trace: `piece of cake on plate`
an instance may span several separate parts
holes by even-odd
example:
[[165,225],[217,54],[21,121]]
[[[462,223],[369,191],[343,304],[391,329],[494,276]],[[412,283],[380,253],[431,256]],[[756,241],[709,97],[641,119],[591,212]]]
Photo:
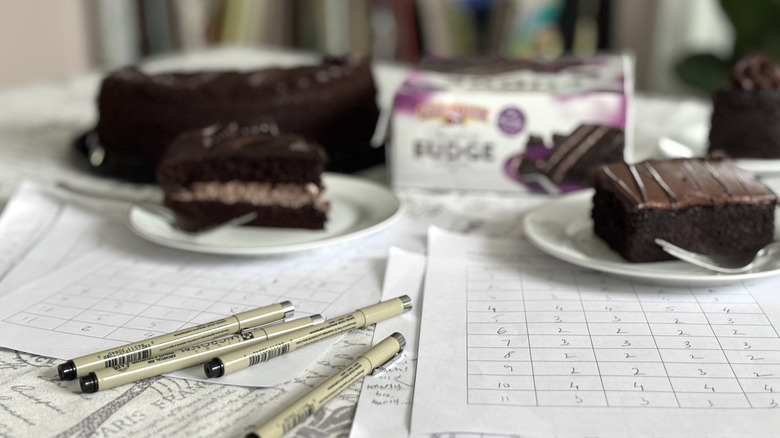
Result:
[[740,60],[732,69],[728,82],[713,95],[713,108],[709,138],[709,153],[724,153],[731,158],[770,159],[780,159],[780,67],[764,56],[758,55]]
[[258,217],[247,224],[252,226],[323,229],[326,221],[329,205],[324,196],[324,188],[321,177],[327,161],[327,155],[321,146],[298,135],[280,133],[273,123],[238,124],[234,122],[216,124],[200,129],[185,132],[175,139],[167,149],[157,168],[157,180],[164,193],[166,206],[176,213],[178,227],[192,232],[255,211]]
[[591,215],[594,223],[594,232],[625,259],[632,262],[649,262],[673,259],[653,241],[658,238],[692,251],[707,254],[725,253],[760,248],[772,242],[774,235],[774,213],[777,200],[777,195],[752,174],[738,167],[729,159],[688,159],[650,160],[634,164],[614,163],[602,166],[596,171],[595,190]]

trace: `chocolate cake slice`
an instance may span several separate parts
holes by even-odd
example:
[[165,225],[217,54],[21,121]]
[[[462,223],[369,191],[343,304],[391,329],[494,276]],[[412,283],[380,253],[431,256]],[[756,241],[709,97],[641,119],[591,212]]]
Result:
[[654,243],[654,238],[660,238],[686,249],[705,254],[718,254],[760,248],[771,242],[774,236],[774,213],[777,200],[776,194],[751,174],[726,159],[674,159],[670,160],[649,160],[635,164],[615,163],[602,166],[596,170],[592,214],[595,234],[629,262],[647,262],[667,260],[673,258]]
[[584,124],[578,127],[569,136],[556,136],[554,146],[549,154],[535,163],[539,171],[555,183],[559,184],[565,181],[581,183],[586,186],[590,186],[592,181],[592,172],[598,165],[624,160],[624,133],[622,129],[602,125]]
[[729,81],[713,95],[713,108],[709,138],[709,152],[725,154],[733,158],[753,158],[776,159],[780,158],[780,67],[764,56],[756,55],[739,61],[732,68]]
[[297,135],[281,134],[272,123],[241,124],[235,123],[215,124],[202,129],[187,131],[174,140],[161,159],[157,169],[157,181],[165,194],[165,205],[177,213],[177,225],[184,230],[195,231],[213,224],[221,223],[253,211],[257,213],[257,218],[247,224],[251,226],[324,229],[329,205],[324,199],[324,189],[321,178],[328,157],[322,147]]

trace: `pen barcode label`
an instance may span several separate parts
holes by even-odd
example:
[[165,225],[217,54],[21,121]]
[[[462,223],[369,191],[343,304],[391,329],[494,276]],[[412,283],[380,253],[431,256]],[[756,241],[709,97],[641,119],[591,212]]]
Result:
[[118,368],[131,363],[137,362],[148,359],[152,356],[151,352],[151,348],[145,348],[145,349],[137,351],[131,354],[122,356],[116,357],[106,360],[106,368]]
[[267,361],[275,357],[285,354],[289,351],[289,344],[285,343],[277,346],[270,347],[258,354],[252,355],[249,360],[251,366]]
[[297,411],[292,413],[286,418],[282,422],[282,428],[284,433],[287,433],[311,415],[313,414],[314,410],[314,405],[310,404],[307,404]]

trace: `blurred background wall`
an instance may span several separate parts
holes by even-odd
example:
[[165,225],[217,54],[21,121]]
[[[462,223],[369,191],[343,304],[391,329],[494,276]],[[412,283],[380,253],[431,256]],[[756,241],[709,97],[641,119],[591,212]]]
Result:
[[[498,55],[516,57],[557,56],[566,52],[584,56],[599,51],[627,51],[636,57],[638,91],[662,93],[695,93],[695,88],[681,81],[675,70],[682,59],[696,53],[708,53],[725,60],[731,55],[737,35],[722,5],[726,0],[313,0],[26,0],[0,2],[0,90],[44,80],[56,80],[91,71],[104,71],[151,57],[224,45],[279,47],[333,54],[369,54],[376,59],[413,64],[425,55],[450,56]],[[752,2],[743,2],[744,7],[754,7]]]

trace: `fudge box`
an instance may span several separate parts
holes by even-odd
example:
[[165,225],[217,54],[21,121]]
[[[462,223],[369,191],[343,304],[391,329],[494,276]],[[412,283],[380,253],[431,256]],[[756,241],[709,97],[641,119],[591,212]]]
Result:
[[595,57],[544,61],[520,60],[482,60],[471,62],[448,60],[428,61],[411,71],[395,94],[387,161],[393,187],[444,190],[528,191],[558,193],[580,189],[590,184],[589,176],[593,166],[606,162],[627,159],[626,152],[630,151],[633,84],[632,59],[624,55],[599,55]]

